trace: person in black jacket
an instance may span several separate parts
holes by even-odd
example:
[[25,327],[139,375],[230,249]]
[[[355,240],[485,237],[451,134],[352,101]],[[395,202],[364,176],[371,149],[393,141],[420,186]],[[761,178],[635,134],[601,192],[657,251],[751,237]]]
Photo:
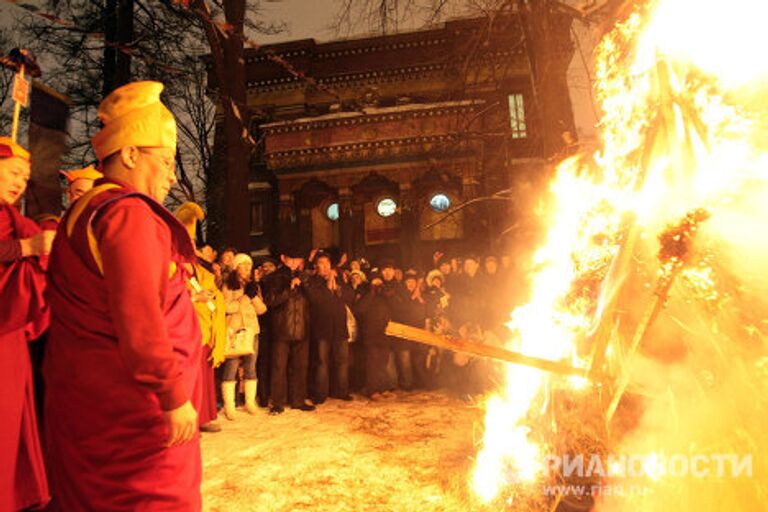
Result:
[[[405,272],[404,279],[404,286],[407,293],[407,300],[402,323],[422,329],[427,327],[427,313],[426,302],[422,295],[422,283],[416,271],[410,270]],[[402,341],[410,351],[414,383],[414,387],[422,389],[432,389],[433,381],[428,363],[430,348],[425,345],[412,342]]]
[[[305,292],[305,284],[309,276],[303,272],[304,259],[302,253],[294,249],[287,249],[280,257],[283,264],[274,272],[263,279],[263,289],[265,301],[271,311],[272,329],[272,356],[270,393],[272,404],[270,410],[271,415],[283,413],[288,393],[290,391],[290,407],[305,411],[311,411],[315,409],[313,405],[306,403],[307,393],[307,375],[309,356],[309,305]],[[290,386],[287,385],[290,375]]]
[[486,283],[483,277],[479,272],[479,258],[473,254],[465,258],[463,266],[463,273],[455,281],[454,291],[448,290],[452,295],[453,299],[450,305],[450,315],[453,323],[459,327],[467,323],[477,323],[483,318],[486,299],[488,292],[485,288]]
[[[265,314],[259,316],[260,332],[258,344],[258,352],[256,365],[257,379],[257,402],[260,407],[265,408],[269,406],[271,375],[272,347],[272,330],[271,311],[267,310]],[[265,278],[277,269],[277,261],[270,257],[262,259],[260,266],[254,272],[254,283],[261,284]],[[246,293],[251,297],[250,289],[246,286]]]
[[363,394],[372,398],[379,398],[381,394],[389,390],[389,380],[387,374],[387,363],[390,351],[390,341],[385,332],[387,324],[392,317],[387,299],[382,291],[382,280],[377,271],[371,273],[370,285],[354,306],[353,310],[360,323],[359,336],[364,347],[364,381]]
[[347,305],[354,301],[354,293],[350,287],[343,282],[332,265],[329,253],[320,252],[315,258],[316,275],[311,276],[306,284],[305,289],[310,305],[311,344],[314,357],[311,358],[313,366],[311,374],[310,393],[312,400],[315,404],[323,404],[329,395],[329,387],[331,397],[346,400],[353,399],[349,394],[349,351],[348,344],[349,334],[347,324]]
[[[392,260],[386,260],[382,266],[382,292],[388,303],[391,314],[391,319],[396,322],[408,324],[410,319],[410,295],[403,284],[395,279],[396,271]],[[413,372],[411,354],[411,342],[392,337],[390,337],[389,346],[393,354],[397,373],[397,383],[402,390],[410,391],[413,387]]]

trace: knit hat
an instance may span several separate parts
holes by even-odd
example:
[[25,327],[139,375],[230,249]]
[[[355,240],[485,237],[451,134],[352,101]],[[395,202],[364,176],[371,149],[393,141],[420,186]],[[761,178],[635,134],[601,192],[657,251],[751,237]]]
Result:
[[159,99],[164,86],[160,82],[142,81],[127,84],[115,90],[106,97],[99,106],[98,115],[104,126],[91,140],[97,158],[101,161],[126,146],[147,147],[165,147],[175,149],[177,140],[177,130],[174,116]]
[[253,262],[250,256],[244,253],[239,253],[234,256],[233,262],[233,269],[237,269],[239,265],[247,263],[252,266]]

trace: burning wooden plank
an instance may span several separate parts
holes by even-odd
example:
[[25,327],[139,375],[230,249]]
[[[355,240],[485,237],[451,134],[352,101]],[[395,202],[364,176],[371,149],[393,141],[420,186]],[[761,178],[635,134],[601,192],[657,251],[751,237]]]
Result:
[[600,376],[590,375],[588,368],[577,368],[561,362],[548,360],[530,356],[498,347],[461,339],[448,338],[422,329],[395,322],[389,322],[386,331],[387,335],[436,347],[510,363],[519,364],[562,375],[569,375],[600,380]]
[[658,257],[660,262],[660,274],[656,289],[655,298],[646,310],[638,325],[632,338],[626,363],[618,375],[616,389],[606,412],[606,422],[610,423],[624,394],[629,386],[632,373],[632,366],[636,354],[646,336],[666,303],[671,288],[676,278],[689,262],[693,252],[693,239],[701,224],[710,218],[711,214],[707,209],[701,208],[689,212],[678,224],[671,226],[659,236],[660,248]]

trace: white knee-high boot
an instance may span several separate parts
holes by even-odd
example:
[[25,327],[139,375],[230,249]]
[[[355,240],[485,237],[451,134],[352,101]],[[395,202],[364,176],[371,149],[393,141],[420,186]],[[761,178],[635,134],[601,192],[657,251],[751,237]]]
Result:
[[255,400],[257,388],[257,380],[244,380],[245,402],[245,407],[246,411],[250,414],[256,414],[258,410]]
[[231,421],[235,419],[235,395],[236,381],[222,381],[222,397],[224,404],[224,414],[227,419]]

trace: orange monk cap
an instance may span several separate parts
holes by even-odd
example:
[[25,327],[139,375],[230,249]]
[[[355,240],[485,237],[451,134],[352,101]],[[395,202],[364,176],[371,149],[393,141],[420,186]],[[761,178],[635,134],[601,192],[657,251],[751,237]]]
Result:
[[86,179],[94,181],[103,177],[104,176],[91,165],[84,168],[66,171],[62,170],[60,174],[65,177],[70,184],[74,182],[79,179]]
[[201,221],[206,217],[201,207],[197,204],[193,202],[184,202],[176,209],[174,213],[176,217],[187,229],[190,234],[190,237],[194,240],[196,237],[196,221]]
[[153,81],[143,81],[130,83],[115,90],[106,97],[99,106],[98,115],[104,126],[91,140],[97,158],[101,161],[126,146],[147,147],[163,147],[176,148],[177,130],[174,116],[159,99],[164,85]]
[[0,158],[18,157],[30,162],[30,153],[20,145],[14,142],[8,137],[0,137]]

